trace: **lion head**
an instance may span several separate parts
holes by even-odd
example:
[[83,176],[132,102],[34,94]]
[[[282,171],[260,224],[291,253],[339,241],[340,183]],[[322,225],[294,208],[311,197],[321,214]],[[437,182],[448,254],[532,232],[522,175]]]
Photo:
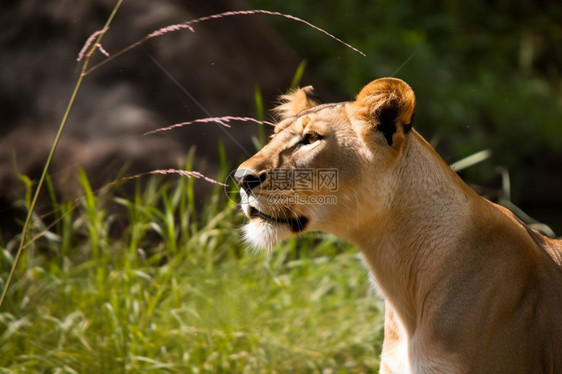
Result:
[[401,80],[393,78],[382,78],[372,82],[363,88],[353,101],[337,103],[322,104],[310,86],[295,91],[282,97],[282,103],[276,110],[280,119],[270,140],[260,151],[239,166],[234,176],[241,187],[241,208],[250,221],[244,228],[245,239],[254,246],[270,248],[277,242],[298,233],[313,231],[329,232],[344,238],[352,237],[360,222],[382,220],[389,208],[403,156],[407,153],[409,133],[413,132],[411,123],[415,107],[415,97],[411,88]]

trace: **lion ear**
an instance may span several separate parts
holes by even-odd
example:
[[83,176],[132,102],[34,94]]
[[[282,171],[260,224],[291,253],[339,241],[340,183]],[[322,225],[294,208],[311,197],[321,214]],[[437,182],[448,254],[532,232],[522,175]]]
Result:
[[296,115],[302,111],[321,104],[322,100],[314,93],[314,88],[311,86],[296,89],[289,93],[280,97],[280,104],[273,110],[282,120]]
[[413,91],[409,85],[400,79],[394,78],[382,78],[373,81],[363,88],[356,98],[356,103],[359,107],[358,114],[370,123],[374,123],[377,131],[381,131],[384,135],[389,145],[392,146],[400,139],[404,138],[411,128],[415,109],[415,96]]

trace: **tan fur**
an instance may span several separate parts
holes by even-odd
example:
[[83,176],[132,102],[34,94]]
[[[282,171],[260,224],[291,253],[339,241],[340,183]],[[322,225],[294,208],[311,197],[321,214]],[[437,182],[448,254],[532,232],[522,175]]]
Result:
[[285,118],[291,117],[308,108],[320,104],[319,100],[313,96],[313,92],[314,90],[312,86],[308,86],[296,90],[286,95],[282,95],[280,98],[280,104],[274,110],[280,117]]
[[[243,211],[251,218],[244,230],[248,241],[257,247],[267,247],[298,232],[313,231],[330,232],[355,244],[362,251],[386,304],[385,333],[380,373],[562,373],[562,245],[560,241],[548,239],[525,225],[508,211],[480,197],[457,176],[422,137],[410,125],[415,107],[415,97],[410,87],[399,79],[383,78],[370,83],[350,102],[320,105],[300,90],[285,97],[280,112],[283,118],[269,144],[240,166],[236,175],[246,190],[241,192]],[[278,186],[276,171],[332,168],[338,171],[337,192],[324,187],[309,191],[300,191],[292,186]],[[314,199],[335,193],[338,202],[329,204],[314,203]],[[269,199],[275,195],[294,199],[286,203],[272,203]]]

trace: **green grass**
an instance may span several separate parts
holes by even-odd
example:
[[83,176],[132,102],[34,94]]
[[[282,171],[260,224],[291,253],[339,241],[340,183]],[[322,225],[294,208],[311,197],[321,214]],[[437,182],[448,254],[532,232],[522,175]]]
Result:
[[[34,215],[31,235],[46,234],[25,248],[0,314],[0,373],[359,373],[376,371],[382,336],[381,302],[371,292],[367,274],[353,249],[331,237],[315,235],[292,239],[276,247],[272,256],[247,250],[241,241],[239,228],[245,220],[218,185],[207,197],[200,212],[195,210],[194,183],[206,183],[185,178],[148,177],[126,182],[136,184],[136,193],[130,198],[119,197],[119,186],[97,192],[92,191],[86,175],[82,173],[83,198],[76,204],[53,201],[53,215],[43,220]],[[3,246],[0,267],[2,288],[12,264],[18,237]],[[47,219],[58,219],[47,231]]]

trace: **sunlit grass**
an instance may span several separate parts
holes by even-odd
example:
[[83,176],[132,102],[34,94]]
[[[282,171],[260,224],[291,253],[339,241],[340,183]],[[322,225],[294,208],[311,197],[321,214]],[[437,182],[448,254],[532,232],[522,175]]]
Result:
[[[367,274],[353,249],[331,237],[311,236],[293,239],[277,247],[271,259],[262,253],[248,252],[237,230],[244,220],[235,203],[226,198],[222,187],[217,186],[207,198],[200,213],[195,212],[194,183],[205,183],[185,178],[144,177],[127,183],[137,183],[136,193],[128,199],[106,190],[93,192],[85,174],[80,177],[84,195],[71,214],[67,212],[73,204],[53,202],[59,220],[43,237],[26,247],[0,316],[0,373],[134,373],[138,372],[213,373],[290,373],[294,372],[347,373],[374,372],[377,367],[382,334],[381,302],[371,293]],[[2,248],[1,277],[5,280],[12,262],[15,245],[12,241]],[[35,234],[48,228],[36,215],[32,226]]]

